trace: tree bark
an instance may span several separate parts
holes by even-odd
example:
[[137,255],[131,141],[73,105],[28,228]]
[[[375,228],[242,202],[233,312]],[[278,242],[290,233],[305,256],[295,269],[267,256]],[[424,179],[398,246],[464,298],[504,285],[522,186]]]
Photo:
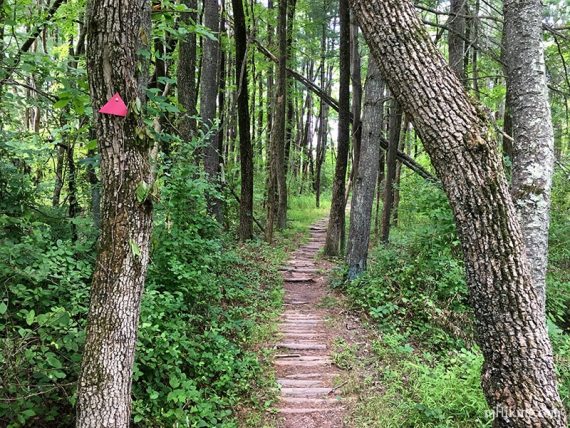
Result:
[[[142,112],[132,110],[126,118],[95,113],[96,134],[101,158],[102,206],[102,220],[98,254],[92,284],[85,345],[78,385],[77,412],[77,427],[84,428],[118,427],[124,428],[130,426],[131,382],[141,298],[149,259],[149,246],[152,223],[152,203],[148,198],[140,199],[140,189],[152,187],[152,175],[149,157],[149,142],[136,136],[137,130],[145,126]],[[87,66],[93,110],[97,111],[115,92],[119,92],[129,106],[144,105],[148,66],[139,52],[151,41],[150,4],[144,0],[99,1],[90,0],[87,10],[88,43],[87,52]]]
[[497,144],[485,113],[471,102],[458,79],[431,41],[409,0],[351,0],[353,6],[370,47],[392,92],[414,123],[450,201],[463,250],[471,302],[474,312],[478,341],[485,359],[482,375],[483,392],[495,415],[494,426],[499,427],[566,427],[566,418],[563,405],[557,391],[553,357],[540,297],[533,287],[519,222],[497,150]]
[[61,193],[64,183],[64,159],[66,150],[64,145],[59,144],[57,147],[56,163],[55,172],[55,182],[54,189],[52,197],[52,206],[55,207],[59,206],[60,203]]
[[232,0],[234,16],[235,47],[236,49],[236,80],[238,88],[237,108],[238,112],[238,127],[240,146],[240,162],[241,186],[240,209],[240,221],[239,234],[241,242],[253,238],[253,176],[254,172],[253,161],[253,149],[251,145],[248,89],[247,66],[247,36],[245,18],[242,0]]
[[509,109],[512,119],[513,145],[512,186],[511,190],[521,223],[528,259],[530,263],[533,283],[543,304],[545,299],[546,275],[548,260],[548,239],[550,200],[554,162],[554,139],[544,60],[542,25],[542,2],[538,0],[506,0],[504,4],[504,57],[508,83]]
[[285,167],[286,125],[287,91],[287,0],[279,0],[279,15],[277,32],[279,43],[279,60],[277,78],[277,84],[273,106],[275,110],[273,118],[272,130],[270,144],[270,174],[268,194],[266,236],[267,242],[272,243],[274,224],[276,219],[278,228],[283,229],[286,223],[287,193]]
[[340,66],[339,89],[339,116],[338,131],[337,154],[331,206],[324,251],[327,256],[336,256],[341,253],[343,246],[342,237],[345,224],[345,188],[350,136],[350,118],[351,114],[350,107],[350,16],[348,0],[339,0],[340,30],[339,55]]
[[[216,123],[217,98],[219,81],[219,33],[220,20],[218,6],[218,0],[204,0],[204,26],[217,37],[213,40],[207,37],[203,37],[203,45],[201,67],[202,73],[200,96],[200,112],[204,135],[207,135],[207,140],[204,150],[204,169],[210,184],[219,190],[220,186],[220,168],[218,148],[218,133],[215,129]],[[208,194],[207,200],[209,213],[215,217],[220,224],[223,222],[222,211],[222,204],[219,198]]]
[[389,146],[386,158],[386,173],[383,203],[381,237],[381,241],[386,244],[389,242],[389,237],[391,225],[391,219],[394,197],[394,184],[396,177],[396,155],[399,147],[402,116],[402,110],[400,105],[395,99],[391,105],[389,128]]
[[351,204],[349,237],[347,247],[348,280],[353,280],[366,270],[369,243],[371,228],[371,218],[374,199],[376,182],[379,168],[380,148],[378,143],[382,133],[384,84],[374,59],[370,57],[368,68],[368,73],[365,86],[361,151]]
[[[181,115],[179,127],[181,139],[187,143],[191,141],[194,135],[196,128],[196,122],[194,118],[197,114],[196,105],[196,33],[191,31],[179,43],[179,56],[177,72],[177,92],[178,100],[185,112]],[[181,14],[181,19],[184,24],[189,25],[196,21],[197,17],[197,0],[184,0],[184,5],[192,11]]]
[[448,50],[449,62],[452,68],[462,82],[464,82],[466,77],[464,65],[465,61],[465,36],[466,28],[467,0],[450,0],[450,15],[448,23],[449,28],[448,39]]
[[352,100],[352,131],[353,161],[351,176],[353,180],[357,177],[361,147],[362,131],[361,115],[362,105],[362,87],[361,64],[361,59],[359,47],[359,29],[355,17],[351,14],[350,34],[351,66]]

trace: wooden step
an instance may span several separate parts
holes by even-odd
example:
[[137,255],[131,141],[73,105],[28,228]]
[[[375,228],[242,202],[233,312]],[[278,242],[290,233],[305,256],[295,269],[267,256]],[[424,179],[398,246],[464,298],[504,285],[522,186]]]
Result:
[[303,388],[291,387],[281,387],[281,393],[283,397],[308,397],[306,398],[315,397],[325,397],[334,391],[330,388],[318,387]]
[[303,343],[283,342],[276,345],[279,348],[294,350],[326,350],[327,346],[323,344],[313,343],[307,343],[305,342]]
[[277,382],[283,387],[323,387],[323,382],[319,379],[278,379]]

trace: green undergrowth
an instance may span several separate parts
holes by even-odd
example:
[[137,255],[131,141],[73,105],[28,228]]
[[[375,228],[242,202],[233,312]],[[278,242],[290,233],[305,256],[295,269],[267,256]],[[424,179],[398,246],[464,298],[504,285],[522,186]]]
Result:
[[[324,215],[327,204],[320,210],[309,210],[312,199],[306,196],[291,198],[290,228],[277,236],[277,244],[271,247],[259,239],[237,245],[234,235],[223,231],[207,213],[205,195],[215,192],[195,171],[190,162],[181,162],[171,169],[168,182],[162,185],[160,202],[156,203],[150,264],[143,298],[133,380],[133,427],[234,427],[240,424],[242,409],[255,409],[260,414],[271,405],[275,383],[268,365],[268,354],[258,348],[272,336],[282,305],[282,278],[278,269],[286,258],[286,251],[306,235],[308,225]],[[75,386],[79,371],[96,245],[89,220],[82,219],[79,240],[75,243],[63,234],[60,226],[30,212],[13,214],[3,211],[0,221],[0,427],[70,427],[74,425]]]
[[[469,306],[461,251],[449,206],[442,191],[413,177],[406,177],[401,186],[400,224],[392,229],[390,245],[377,245],[371,251],[367,272],[352,282],[344,282],[344,269],[339,269],[333,284],[343,290],[353,308],[361,312],[379,336],[368,355],[362,357],[360,367],[368,367],[362,377],[370,386],[360,390],[361,399],[351,416],[353,427],[487,427],[492,423],[480,385],[480,374],[483,358],[475,343],[471,310]],[[548,277],[547,310],[549,331],[553,344],[562,397],[568,408],[570,396],[570,348],[569,321],[570,285],[568,276],[570,260],[567,243],[570,236],[570,186],[557,175],[553,196],[553,213],[550,244],[550,268]]]

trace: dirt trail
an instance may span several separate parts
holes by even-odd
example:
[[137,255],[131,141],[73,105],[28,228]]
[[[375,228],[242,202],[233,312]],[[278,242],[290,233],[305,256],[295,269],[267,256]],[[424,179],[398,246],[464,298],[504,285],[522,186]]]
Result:
[[331,344],[334,334],[326,325],[330,310],[319,307],[319,303],[327,294],[327,286],[323,270],[331,266],[325,262],[315,262],[315,255],[324,245],[326,233],[327,220],[323,220],[310,227],[311,236],[310,241],[294,252],[287,265],[283,268],[285,295],[285,308],[279,327],[278,351],[274,361],[278,382],[281,386],[280,400],[277,406],[279,417],[279,427],[290,428],[324,428],[343,427],[344,408],[339,392],[333,388],[332,380],[340,371],[331,364]]

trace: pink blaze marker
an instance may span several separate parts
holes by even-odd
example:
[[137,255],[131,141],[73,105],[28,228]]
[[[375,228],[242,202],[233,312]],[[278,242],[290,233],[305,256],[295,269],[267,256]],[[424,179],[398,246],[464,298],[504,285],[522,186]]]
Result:
[[99,111],[99,113],[120,116],[125,117],[128,113],[128,109],[124,102],[120,96],[119,93],[115,93],[109,100]]

